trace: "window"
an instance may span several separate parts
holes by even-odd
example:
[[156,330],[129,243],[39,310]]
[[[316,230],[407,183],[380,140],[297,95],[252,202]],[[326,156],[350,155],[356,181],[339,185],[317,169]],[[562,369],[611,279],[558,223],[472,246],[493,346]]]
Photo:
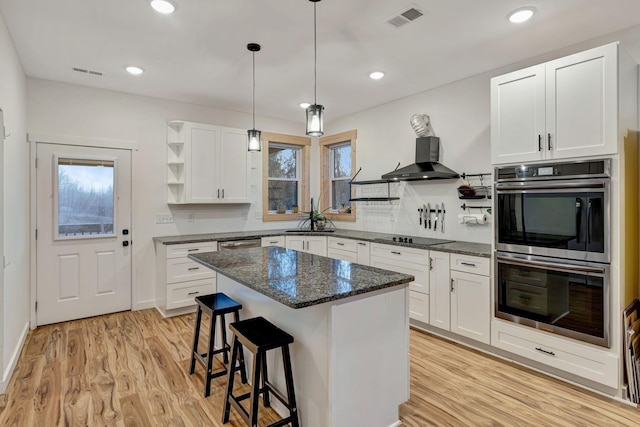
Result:
[[94,237],[108,237],[114,235],[114,172],[115,162],[111,160],[101,160],[58,157],[56,161],[58,170],[55,219],[57,223],[57,230],[56,239]]
[[322,165],[320,173],[320,179],[322,187],[322,206],[328,206],[329,210],[324,214],[333,220],[342,220],[355,221],[355,206],[350,205],[351,189],[350,182],[355,169],[355,147],[357,132],[355,130],[320,138],[320,144],[322,159]]
[[263,132],[262,137],[264,143],[263,154],[263,221],[292,220],[297,220],[299,216],[298,212],[309,209],[309,160],[310,138],[268,133]]

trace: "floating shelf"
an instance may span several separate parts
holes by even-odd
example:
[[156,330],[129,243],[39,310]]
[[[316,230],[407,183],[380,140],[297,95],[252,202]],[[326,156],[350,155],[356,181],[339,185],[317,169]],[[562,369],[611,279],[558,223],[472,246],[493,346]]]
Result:
[[364,201],[387,201],[400,200],[400,198],[398,197],[362,197],[360,198],[353,198],[348,200],[351,201],[355,201],[353,202]]

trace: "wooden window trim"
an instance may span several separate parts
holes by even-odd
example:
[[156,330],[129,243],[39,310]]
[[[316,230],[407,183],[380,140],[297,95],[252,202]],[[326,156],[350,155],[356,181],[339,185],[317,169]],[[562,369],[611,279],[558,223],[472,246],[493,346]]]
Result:
[[262,199],[262,218],[263,222],[278,221],[292,221],[300,219],[300,213],[287,213],[281,214],[275,213],[269,213],[268,206],[268,181],[269,183],[268,170],[269,143],[279,143],[298,146],[301,148],[301,163],[300,168],[301,172],[300,183],[301,187],[300,192],[302,205],[298,207],[300,212],[305,211],[309,212],[310,188],[310,167],[310,156],[311,138],[276,133],[262,132],[263,149],[262,152],[262,165],[263,173],[262,180],[263,184]]
[[[337,134],[321,137],[319,141],[320,151],[320,183],[322,191],[322,206],[330,206],[330,179],[331,175],[330,170],[330,148],[334,145],[342,143],[349,142],[351,146],[351,176],[354,175],[356,168],[356,148],[357,130],[352,130]],[[323,214],[332,221],[356,221],[356,207],[353,202],[351,205],[351,213],[335,213],[327,211]]]

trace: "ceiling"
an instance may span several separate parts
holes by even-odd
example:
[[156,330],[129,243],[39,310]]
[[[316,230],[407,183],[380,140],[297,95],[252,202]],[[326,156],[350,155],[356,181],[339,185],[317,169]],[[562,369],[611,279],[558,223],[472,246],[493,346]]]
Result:
[[[245,46],[252,41],[262,45],[262,50],[256,54],[256,114],[301,122],[304,114],[298,104],[303,101],[313,101],[313,3],[305,0],[175,0],[178,9],[171,15],[161,15],[150,8],[148,0],[0,0],[0,9],[28,76],[137,94],[251,112],[251,54]],[[326,0],[317,3],[317,102],[325,106],[327,121],[477,74],[606,34],[636,26],[640,34],[640,0],[634,0],[412,0]],[[411,5],[424,12],[424,16],[399,28],[392,27],[386,20]],[[534,6],[538,11],[530,21],[516,26],[506,19],[508,12],[523,6]],[[132,64],[140,66],[147,72],[135,77],[125,72],[124,67]],[[380,81],[369,80],[368,73],[382,69],[387,75]],[[640,35],[631,52],[640,63]],[[103,76],[74,72],[74,67],[102,72]]]

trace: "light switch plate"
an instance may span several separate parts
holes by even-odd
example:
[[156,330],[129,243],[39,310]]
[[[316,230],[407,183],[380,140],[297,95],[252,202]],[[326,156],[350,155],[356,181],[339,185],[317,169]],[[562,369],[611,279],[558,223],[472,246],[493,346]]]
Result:
[[156,223],[159,224],[165,224],[172,223],[174,222],[173,215],[170,213],[156,213]]

